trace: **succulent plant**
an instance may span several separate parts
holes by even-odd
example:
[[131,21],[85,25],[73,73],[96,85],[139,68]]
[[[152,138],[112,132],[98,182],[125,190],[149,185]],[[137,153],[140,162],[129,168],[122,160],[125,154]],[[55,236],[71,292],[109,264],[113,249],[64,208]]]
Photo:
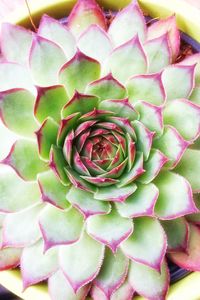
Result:
[[137,2],[133,1],[116,15],[109,27],[101,9],[94,0],[78,0],[69,16],[67,26],[46,15],[42,17],[37,33],[7,23],[2,25],[1,37],[0,90],[0,115],[4,124],[19,136],[2,163],[9,166],[0,173],[0,217],[1,231],[0,270],[6,270],[20,265],[24,288],[48,279],[49,292],[52,300],[83,300],[89,295],[95,300],[130,300],[136,292],[149,299],[165,299],[169,285],[169,274],[166,260],[167,256],[179,266],[192,271],[200,270],[200,215],[199,211],[200,167],[199,137],[200,131],[200,55],[195,54],[176,64],[180,46],[180,35],[174,16],[154,22],[148,27]]

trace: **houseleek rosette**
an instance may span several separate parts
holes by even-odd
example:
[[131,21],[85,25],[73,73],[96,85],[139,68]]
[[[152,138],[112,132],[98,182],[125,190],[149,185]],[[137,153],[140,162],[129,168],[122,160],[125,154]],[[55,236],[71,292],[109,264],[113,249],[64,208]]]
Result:
[[24,138],[18,138],[2,163],[11,166],[0,174],[0,216],[1,232],[0,269],[5,270],[20,265],[24,288],[48,279],[49,292],[52,299],[85,299],[88,294],[95,299],[130,300],[135,292],[149,299],[165,299],[169,284],[169,278],[166,255],[179,266],[192,271],[200,271],[200,219],[199,206],[200,179],[199,175],[200,163],[199,137],[200,131],[200,57],[197,53],[177,64],[173,64],[179,54],[180,38],[174,16],[155,22],[147,28],[143,15],[136,1],[118,13],[108,28],[102,9],[93,1],[78,0],[71,13],[66,26],[46,15],[42,17],[37,34],[12,24],[2,24],[1,47],[2,57],[0,65],[0,117],[8,128]]

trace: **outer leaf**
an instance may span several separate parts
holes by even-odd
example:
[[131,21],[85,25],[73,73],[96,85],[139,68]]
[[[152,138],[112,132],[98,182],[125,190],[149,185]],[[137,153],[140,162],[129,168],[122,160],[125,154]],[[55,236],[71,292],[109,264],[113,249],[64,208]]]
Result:
[[143,48],[139,40],[138,36],[137,36],[132,39],[126,43],[114,49],[109,58],[108,63],[108,68],[112,73],[114,77],[120,81],[120,82],[125,83],[128,78],[134,75],[141,74],[145,73],[147,69],[147,63],[146,56],[144,52]]
[[[23,286],[25,290],[28,286],[29,286],[44,280],[51,276],[58,268],[57,249],[51,249],[47,252],[44,255],[43,248],[43,244],[42,240],[39,240],[38,242],[33,245],[29,247],[24,248],[21,258],[21,271],[23,282]],[[31,264],[30,263],[31,261],[35,263]]]
[[[78,48],[85,54],[93,58],[102,63],[106,60],[109,55],[112,49],[112,45],[110,40],[106,33],[103,29],[97,25],[91,25],[80,37],[77,44],[78,44]],[[94,47],[95,44],[95,49]]]
[[119,213],[122,217],[128,218],[132,218],[142,216],[153,216],[154,212],[154,207],[159,194],[158,188],[153,184],[152,183],[144,185],[142,184],[138,184],[137,182],[137,190],[130,196],[127,199],[124,203],[116,203],[117,208]]
[[66,196],[67,200],[83,214],[85,218],[87,218],[92,215],[101,214],[107,214],[110,212],[111,208],[110,204],[107,202],[99,201],[95,200],[93,194],[89,192],[81,190],[72,186]]
[[39,217],[39,221],[40,227],[43,237],[45,244],[45,251],[54,246],[61,245],[66,245],[74,243],[79,239],[81,234],[83,223],[83,217],[76,209],[72,208],[68,210],[62,210],[50,205],[49,205],[44,208]]
[[40,232],[38,224],[38,217],[39,213],[43,207],[42,203],[37,205],[19,212],[8,214],[7,215],[4,222],[3,229],[3,246],[10,247],[17,247],[15,248],[28,246],[36,242],[40,237]]
[[139,121],[141,121],[149,130],[154,132],[155,131],[159,136],[162,132],[163,128],[163,107],[154,105],[144,101],[139,101],[135,106],[136,112],[137,110],[140,116]]
[[200,105],[200,86],[199,88],[198,86],[194,88],[192,93],[190,97],[188,98],[194,103]]
[[129,101],[132,103],[139,102],[137,101],[143,100],[156,105],[160,105],[164,103],[166,96],[163,84],[161,78],[161,73],[154,73],[156,74],[141,75],[135,76],[130,78],[127,83],[126,86],[128,91]]
[[121,251],[120,248],[116,253],[114,257],[113,253],[109,250],[106,250],[105,255],[104,261],[99,274],[96,278],[95,281],[95,285],[101,289],[104,293],[106,295],[106,299],[111,299],[111,297],[118,287],[120,287],[124,280],[128,270],[128,260]]
[[26,180],[32,180],[36,179],[37,174],[46,170],[47,170],[47,167],[45,163],[39,159],[38,154],[37,146],[35,142],[27,140],[17,140],[13,145],[8,156],[1,162],[7,165],[9,165],[16,171],[19,176]]
[[101,99],[99,100],[116,99],[121,99],[125,98],[126,94],[126,90],[124,86],[115,79],[114,78],[112,75],[113,74],[108,74],[108,75],[100,79],[89,84],[86,88],[86,93],[94,95],[99,97]]
[[17,133],[21,135],[28,136],[33,136],[33,133],[38,127],[34,119],[33,112],[34,103],[35,99],[33,95],[27,90],[23,89],[14,89],[8,90],[0,93],[0,112],[1,118],[4,123],[8,128]]
[[58,131],[58,125],[52,118],[48,117],[43,123],[39,129],[36,133],[38,146],[39,154],[42,159],[48,161],[49,159],[49,157],[51,146],[56,144],[56,140]]
[[42,196],[42,200],[51,204],[59,208],[63,208],[64,209],[69,208],[70,205],[66,199],[66,192],[67,194],[69,188],[63,185],[60,181],[58,177],[50,170],[49,171],[38,174],[37,178]]
[[194,53],[196,54],[190,55],[180,62],[179,65],[190,65],[190,66],[195,64],[196,65],[195,68],[195,81],[198,86],[200,82],[200,54],[198,53]]
[[187,149],[184,154],[180,162],[177,166],[175,170],[175,172],[176,172],[184,177],[190,182],[193,192],[199,192],[200,190],[200,179],[198,175],[199,174],[200,166],[200,152],[199,150]]
[[159,218],[164,220],[177,218],[197,211],[197,209],[193,200],[191,187],[185,178],[174,173],[167,171],[163,171],[159,175],[154,182],[159,190],[159,196],[155,207],[155,211]]
[[8,270],[12,268],[16,268],[19,265],[21,253],[21,249],[11,248],[8,248],[0,250],[0,258],[1,256],[0,265],[0,269],[1,271]]
[[119,215],[115,208],[113,207],[111,212],[107,215],[101,215],[91,216],[87,221],[87,231],[90,236],[101,243],[102,243],[108,246],[112,251],[112,252],[116,252],[117,249],[121,242],[128,238],[133,231],[133,225],[132,220],[123,218]]
[[51,117],[57,122],[59,122],[61,118],[61,110],[63,106],[67,103],[68,99],[68,97],[65,88],[61,85],[53,85],[55,86],[45,87],[37,87],[38,93],[37,98],[35,104],[34,112],[37,119],[41,124],[47,117]]
[[158,37],[154,39],[147,41],[144,45],[145,52],[147,56],[149,65],[148,64],[148,69],[149,73],[151,73],[158,72],[171,63],[171,51],[169,43],[168,34],[169,33],[165,33],[165,34]]
[[187,251],[187,253],[185,252],[171,253],[169,258],[179,266],[187,270],[194,271],[200,271],[200,266],[199,262],[200,262],[199,258],[200,252],[199,250],[200,246],[200,230],[197,226],[190,224],[190,233]]
[[4,80],[1,80],[0,85],[0,91],[3,91],[15,88],[21,88],[26,89],[30,91],[34,94],[36,93],[36,90],[33,84],[34,84],[29,72],[28,71],[25,67],[16,63],[4,62],[6,63],[0,63],[0,78],[4,78]]
[[199,136],[200,132],[200,106],[194,104],[188,100],[184,99],[178,99],[173,101],[168,104],[164,111],[164,118],[165,124],[173,125],[186,140],[194,140]]
[[114,185],[107,187],[98,188],[96,193],[94,194],[94,198],[98,200],[109,201],[119,202],[123,202],[133,193],[134,193],[137,188],[137,186],[136,185],[132,183],[123,187],[117,187]]
[[129,6],[125,7],[122,11],[120,11],[112,22],[109,28],[108,32],[115,46],[118,46],[128,41],[132,38],[133,38],[137,33],[141,41],[144,41],[146,37],[146,24],[142,11],[141,11],[139,6],[136,1],[132,1]]
[[31,31],[26,30],[22,27],[10,24],[11,23],[3,23],[1,26],[1,36],[0,40],[1,46],[1,50],[4,57],[7,61],[20,63],[21,64],[27,64],[28,62],[29,55],[30,49],[32,42],[32,35]]
[[153,39],[158,37],[164,34],[168,33],[169,40],[169,44],[172,52],[173,60],[175,60],[179,53],[180,43],[180,34],[178,28],[176,24],[176,17],[177,16],[173,15],[163,20],[160,20],[152,24],[148,29],[148,39]]
[[72,33],[77,37],[86,29],[92,24],[96,24],[103,28],[104,29],[106,29],[106,23],[105,18],[103,12],[96,2],[96,1],[92,0],[88,0],[86,1],[82,0],[78,0],[76,4],[73,8],[69,16],[68,21],[68,26]]
[[[82,287],[94,279],[97,275],[101,266],[104,254],[104,246],[97,242],[91,238],[84,232],[81,238],[77,243],[71,245],[65,246],[60,249],[59,255],[60,265],[64,273],[73,289],[75,293]],[[79,272],[76,272],[78,268]]]
[[161,223],[166,233],[167,237],[167,243],[168,245],[167,250],[168,252],[187,251],[188,242],[189,234],[189,226],[185,219],[183,218],[177,218],[177,219],[166,221],[162,221]]
[[68,281],[65,277],[62,271],[59,270],[49,278],[48,283],[48,290],[52,300],[58,300],[56,299],[63,300],[83,300],[85,299],[88,292],[89,286],[85,286],[79,289],[80,290],[76,293],[74,293],[74,292]]
[[57,44],[62,48],[67,58],[67,59],[71,59],[74,55],[76,51],[76,44],[75,40],[73,36],[65,26],[64,26],[58,21],[53,18],[52,18],[47,15],[43,15],[42,20],[41,18],[40,24],[38,30],[38,35],[56,43]]
[[99,78],[100,76],[100,64],[95,60],[78,51],[74,57],[67,63],[61,68],[59,75],[59,80],[66,88],[69,97],[72,97],[76,89],[79,93],[83,93],[87,84]]
[[134,220],[135,227],[134,232],[128,239],[121,244],[121,248],[127,257],[134,261],[139,262],[156,270],[160,272],[162,262],[165,255],[167,245],[166,241],[166,237],[161,225],[160,225],[159,221],[153,218],[147,217],[141,217]]
[[195,65],[189,66],[175,65],[171,65],[164,69],[164,70],[162,74],[162,81],[166,92],[167,100],[171,100],[181,98],[188,98],[190,95],[194,87],[194,75]]
[[139,294],[146,298],[154,300],[155,299],[159,299],[160,300],[165,299],[169,286],[169,273],[167,265],[165,261],[164,261],[161,268],[161,273],[158,272],[149,267],[139,263],[133,262],[131,262],[131,267],[129,273],[129,281],[135,291]]
[[62,49],[58,45],[53,42],[49,41],[49,40],[35,34],[32,45],[30,55],[30,67],[32,75],[35,81],[38,85],[45,86],[54,85],[58,83],[58,79],[57,75],[60,68],[66,61],[66,57]]
[[26,182],[19,177],[15,172],[11,170],[7,170],[0,173],[0,211],[3,212],[16,212],[28,207],[39,202],[40,202],[40,194],[38,186],[36,182]]
[[171,126],[165,126],[164,131],[162,136],[155,140],[153,144],[155,148],[158,148],[163,154],[167,156],[170,160],[167,164],[170,168],[173,168],[177,165],[181,158],[184,152],[189,145],[191,143],[189,143],[183,139],[175,128]]

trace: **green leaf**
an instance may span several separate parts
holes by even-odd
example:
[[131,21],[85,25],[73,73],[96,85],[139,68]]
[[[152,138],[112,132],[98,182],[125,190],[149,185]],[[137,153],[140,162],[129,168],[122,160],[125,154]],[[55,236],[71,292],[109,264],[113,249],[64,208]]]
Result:
[[59,76],[59,80],[66,88],[68,94],[70,98],[72,97],[76,89],[79,93],[83,93],[88,83],[92,81],[97,80],[100,76],[100,64],[95,60],[78,51],[74,57],[67,63],[64,65],[60,71]]
[[189,98],[193,103],[200,105],[200,87],[196,86],[193,90],[192,93]]
[[101,214],[107,214],[110,212],[111,208],[110,203],[106,202],[95,200],[93,194],[91,193],[72,186],[66,196],[67,200],[75,207],[87,218],[92,215]]
[[83,217],[76,209],[72,208],[65,210],[59,209],[51,205],[47,205],[42,211],[39,217],[39,221],[40,227],[43,237],[45,244],[45,251],[52,247],[60,245],[66,245],[74,243],[78,241],[80,237],[83,226]]
[[187,66],[195,65],[195,79],[196,85],[199,85],[200,81],[200,54],[198,53],[193,54],[188,56],[185,56],[187,57],[178,64],[181,65],[189,65]]
[[60,68],[67,60],[65,55],[62,49],[58,45],[53,42],[38,35],[35,35],[31,49],[30,56],[30,67],[31,73],[37,85],[46,86],[54,85],[58,83],[58,79],[57,75]]
[[7,270],[12,268],[16,268],[19,265],[20,261],[21,254],[22,250],[21,249],[11,248],[4,248],[6,249],[1,249],[0,252],[1,259],[0,262],[0,270],[2,271]]
[[49,170],[49,171],[38,174],[37,178],[40,188],[42,196],[42,200],[51,204],[59,208],[65,209],[69,208],[70,204],[69,203],[66,199],[66,193],[68,192],[69,188],[69,187],[64,186],[60,181],[58,177],[56,176],[52,170]]
[[8,90],[0,93],[0,109],[1,117],[5,125],[11,130],[20,135],[25,136],[33,137],[35,131],[38,127],[33,115],[35,98],[28,90],[22,89],[14,89]]
[[132,260],[143,264],[156,270],[159,272],[161,267],[162,262],[165,255],[167,245],[166,241],[166,237],[163,229],[159,222],[156,218],[144,217],[139,218],[134,218],[134,231],[132,235],[125,241],[121,244],[121,248],[124,253],[128,257]]
[[109,214],[105,215],[99,215],[91,216],[87,221],[86,229],[89,235],[97,241],[106,245],[113,251],[111,252],[116,252],[117,248],[119,247],[120,243],[129,237],[133,230],[133,224],[131,219],[121,218],[121,217],[118,213],[114,207],[113,207],[111,212]]
[[177,218],[185,215],[193,213],[197,211],[197,209],[193,200],[191,187],[184,177],[181,176],[172,172],[167,171],[163,171],[159,175],[154,182],[157,187],[158,187],[159,191],[159,196],[155,208],[155,212],[158,217],[165,220]]
[[40,123],[42,123],[47,117],[51,117],[57,122],[59,122],[61,118],[61,110],[63,106],[67,103],[68,99],[68,97],[65,88],[61,85],[53,85],[55,86],[45,87],[39,87],[37,88],[38,92],[34,110],[35,116]]
[[199,192],[200,190],[200,179],[198,175],[199,174],[200,166],[200,151],[198,150],[191,149],[187,149],[184,154],[181,160],[177,166],[174,171],[181,175],[187,179],[191,185],[193,192]]
[[7,170],[0,173],[0,211],[5,212],[17,212],[35,204],[41,201],[40,198],[40,193],[38,185],[36,182],[26,182],[19,177],[15,172],[10,169]]
[[16,171],[19,176],[26,180],[35,180],[37,175],[37,174],[47,170],[47,165],[39,158],[37,145],[35,142],[28,140],[21,140],[23,139],[16,141],[14,145],[12,147],[9,154],[8,155],[2,162],[3,163],[9,165]]
[[134,193],[137,188],[137,186],[133,183],[130,184],[123,187],[118,187],[114,185],[107,187],[98,188],[96,193],[94,194],[94,198],[98,200],[107,201],[123,202],[133,193]]
[[79,241],[71,245],[62,246],[59,251],[59,258],[60,266],[73,289],[75,293],[83,286],[93,280],[97,275],[101,266],[104,255],[104,246],[96,241],[90,237],[84,232],[81,237]]

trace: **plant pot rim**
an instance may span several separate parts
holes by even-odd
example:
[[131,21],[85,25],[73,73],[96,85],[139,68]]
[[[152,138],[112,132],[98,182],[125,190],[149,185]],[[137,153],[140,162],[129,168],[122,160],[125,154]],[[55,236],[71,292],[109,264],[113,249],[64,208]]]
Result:
[[[176,14],[177,22],[179,29],[200,43],[200,10],[194,7],[183,0],[138,0],[139,3],[143,10],[153,17],[163,18],[174,13]],[[22,294],[22,282],[19,270],[12,270],[10,271],[4,271],[0,272],[0,284],[21,298],[25,300],[34,300],[36,299],[51,300],[47,292],[47,287],[43,284],[30,287]],[[168,293],[167,300],[171,300],[186,299],[195,300],[199,299],[200,291],[200,272],[194,272],[177,282],[171,285]],[[59,18],[64,17],[63,13],[67,14],[70,10],[76,1],[74,0],[35,0],[30,4],[30,8],[34,20],[37,24],[41,16],[44,12],[54,17]],[[11,13],[5,21],[15,24],[21,24],[25,26],[30,26],[30,23],[26,6],[24,5],[19,11]],[[131,0],[97,0],[103,7],[116,10],[126,6]],[[140,300],[144,298],[138,296],[133,299]]]

